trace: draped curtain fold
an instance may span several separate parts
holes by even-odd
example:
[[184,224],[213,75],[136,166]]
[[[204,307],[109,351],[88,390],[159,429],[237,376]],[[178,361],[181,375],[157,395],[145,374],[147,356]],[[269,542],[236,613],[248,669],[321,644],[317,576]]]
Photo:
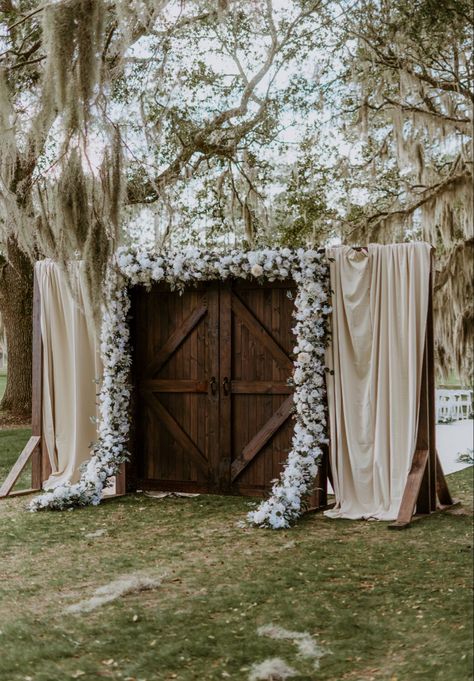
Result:
[[68,263],[68,274],[56,263],[49,259],[37,262],[35,268],[40,293],[41,307],[40,313],[43,350],[43,405],[42,409],[43,439],[53,472],[43,484],[44,489],[52,489],[64,483],[77,482],[80,477],[79,465],[90,457],[90,445],[97,437],[96,429],[98,380],[101,374],[99,343],[91,311],[87,306],[87,300],[83,262]]
[[416,444],[419,401],[428,306],[431,248],[426,242],[388,245],[371,244],[366,251],[343,246],[326,249],[330,264],[332,296],[332,342],[327,351],[327,365],[334,373],[328,373],[327,384],[331,445],[330,454],[336,504],[326,515],[335,518],[396,520]]

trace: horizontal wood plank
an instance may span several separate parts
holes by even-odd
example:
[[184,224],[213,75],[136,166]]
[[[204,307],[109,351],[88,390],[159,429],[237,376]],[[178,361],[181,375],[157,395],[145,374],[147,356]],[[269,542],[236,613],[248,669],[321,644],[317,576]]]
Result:
[[293,394],[293,387],[282,381],[247,381],[233,380],[231,383],[231,392],[235,394]]
[[159,479],[140,478],[137,482],[137,489],[144,491],[153,490],[159,491],[178,492],[203,493],[209,493],[209,487],[208,482],[183,480],[172,480],[157,478]]
[[[32,487],[30,488],[10,491],[8,495],[7,494],[8,498],[10,498],[20,496],[25,496],[31,494],[35,494],[42,491],[41,488],[36,487]],[[1,498],[6,498],[4,497],[0,497]]]
[[237,478],[286,420],[287,420],[291,413],[293,404],[293,397],[289,396],[272,416],[244,448],[239,458],[233,461],[231,469],[232,479],[232,483]]
[[205,381],[190,380],[182,379],[150,379],[141,381],[140,382],[138,387],[139,391],[155,392],[160,393],[208,393],[208,383]]
[[10,492],[24,468],[40,443],[40,436],[36,435],[31,437],[30,438],[6,478],[0,489],[0,498],[8,496]]

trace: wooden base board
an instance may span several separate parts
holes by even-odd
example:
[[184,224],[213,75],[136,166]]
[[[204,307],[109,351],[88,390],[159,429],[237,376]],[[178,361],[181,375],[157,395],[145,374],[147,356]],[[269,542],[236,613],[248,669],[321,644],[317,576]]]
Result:
[[9,494],[2,497],[0,498],[11,498],[17,496],[22,496],[32,494],[37,494],[43,491],[39,488],[29,488],[27,489],[21,490],[17,490],[10,492],[9,493]]
[[335,505],[335,501],[321,506],[312,506],[308,508],[304,511],[304,514],[322,512],[326,510],[332,509]]
[[388,529],[393,530],[401,530],[406,529],[412,525],[412,523],[421,520],[431,517],[436,514],[450,510],[452,508],[457,507],[461,505],[461,501],[458,499],[453,499],[452,504],[446,505],[438,505],[437,510],[431,513],[421,514],[417,514],[413,516],[409,521],[402,522],[400,521],[396,521],[388,525]]
[[0,498],[4,498],[12,495],[12,489],[30,459],[40,445],[41,436],[31,436],[9,473],[7,477],[0,488]]

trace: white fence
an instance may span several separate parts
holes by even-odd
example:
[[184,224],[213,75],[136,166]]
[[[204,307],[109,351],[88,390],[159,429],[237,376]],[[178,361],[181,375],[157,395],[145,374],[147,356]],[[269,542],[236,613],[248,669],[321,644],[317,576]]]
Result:
[[471,418],[473,415],[473,391],[457,389],[450,390],[446,389],[436,390],[436,419],[437,423],[446,423]]

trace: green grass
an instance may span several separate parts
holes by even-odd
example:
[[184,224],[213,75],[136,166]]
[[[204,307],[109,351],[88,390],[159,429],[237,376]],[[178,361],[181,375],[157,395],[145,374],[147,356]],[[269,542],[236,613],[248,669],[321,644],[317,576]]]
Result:
[[[318,514],[305,517],[293,530],[276,532],[238,527],[251,502],[243,498],[206,496],[189,499],[151,499],[138,494],[106,502],[99,507],[60,513],[27,514],[23,497],[0,502],[0,681],[33,681],[118,679],[143,681],[248,679],[251,664],[278,655],[298,671],[301,681],[434,681],[448,678],[460,681],[471,679],[472,661],[472,560],[472,468],[448,477],[453,492],[467,503],[462,514],[441,514],[419,522],[404,532],[388,532],[386,524],[329,520]],[[164,576],[158,589],[127,596],[85,615],[64,615],[64,609],[118,576],[141,570]],[[316,673],[309,660],[297,656],[294,643],[258,637],[257,627],[270,623],[310,634],[326,652]],[[90,539],[86,534],[105,529],[105,535]]]

